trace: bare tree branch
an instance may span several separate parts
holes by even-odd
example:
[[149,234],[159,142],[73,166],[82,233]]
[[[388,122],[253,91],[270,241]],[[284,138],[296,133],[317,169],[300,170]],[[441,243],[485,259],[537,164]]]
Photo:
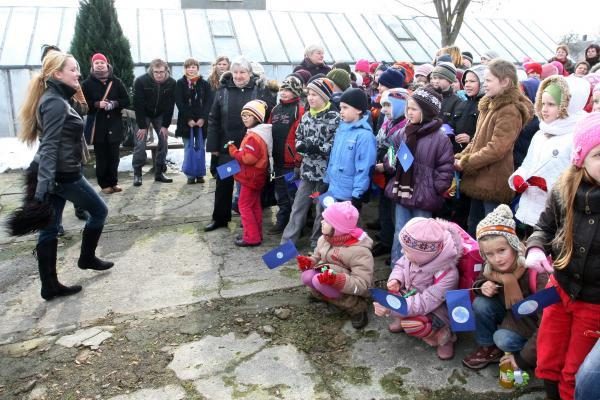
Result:
[[439,17],[429,15],[425,13],[421,10],[418,8],[405,3],[404,2],[399,0],[395,0],[396,2],[397,3],[403,6],[411,9],[418,12],[420,14],[425,17],[433,19],[437,19]]

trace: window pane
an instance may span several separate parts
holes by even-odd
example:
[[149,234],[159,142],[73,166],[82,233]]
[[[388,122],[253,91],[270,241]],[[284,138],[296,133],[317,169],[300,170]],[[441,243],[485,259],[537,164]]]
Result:
[[214,38],[215,47],[217,54],[222,55],[226,55],[231,59],[237,57],[235,56],[241,55],[236,40],[232,38]]
[[14,7],[6,28],[7,30],[0,62],[1,65],[25,65],[27,62],[27,54],[29,49],[31,36],[33,29],[35,12],[35,8],[26,8]]
[[380,15],[381,18],[388,27],[391,30],[398,40],[411,40],[413,39],[409,33],[406,30],[402,24],[398,19],[398,18],[392,15],[388,14],[383,14],[385,15]]
[[10,100],[8,88],[8,70],[0,70],[0,114],[3,118],[0,118],[0,136],[4,137],[11,136],[15,136],[12,124],[12,118],[9,117],[12,115],[11,107],[9,102]]
[[496,24],[497,20],[488,19],[485,24],[488,29],[498,40],[505,49],[520,63],[527,54],[516,42],[515,37],[517,35],[512,35],[512,37],[509,37],[501,25]]
[[441,35],[439,25],[430,18],[422,17],[413,18],[430,39],[433,43],[436,49],[432,55],[434,55],[441,46]]
[[61,26],[61,30],[59,42],[58,46],[63,50],[69,51],[72,39],[74,35],[75,25],[77,13],[78,10],[75,8],[65,8],[63,14]]
[[196,10],[190,9],[184,11],[186,18],[190,43],[193,56],[197,58],[202,62],[207,62],[212,63],[216,57],[206,17],[204,10]]
[[434,56],[438,50],[438,46],[429,37],[417,23],[414,19],[405,19],[401,21],[408,30],[416,40],[420,46],[422,46],[427,54],[430,61]]
[[501,58],[512,62],[516,61],[515,57],[502,45],[494,35],[490,34],[480,21],[476,19],[470,20],[470,25],[473,29],[484,42],[488,45],[488,49],[494,50],[499,54]]
[[[527,36],[527,37],[544,57],[540,61],[545,61],[551,58],[554,54],[554,50],[550,47],[549,47],[545,41],[535,34],[534,29],[528,29],[531,22],[525,23],[522,21],[514,20],[516,21],[512,21],[512,25],[516,27],[517,30]],[[554,41],[549,42],[554,44]]]
[[161,14],[159,9],[139,9],[139,15],[140,47],[141,62],[147,63],[154,59],[159,58],[166,59],[165,44]]
[[401,43],[402,45],[410,55],[414,62],[419,63],[431,63],[434,55],[430,55],[424,51],[418,42],[414,40],[410,41],[402,41]]
[[277,31],[276,30],[270,15],[267,11],[262,11],[256,10],[249,12],[252,18],[257,32],[260,43],[265,54],[265,58],[262,59],[267,62],[288,62],[285,52]]
[[[363,15],[371,29],[374,31],[381,44],[385,47],[392,56],[392,60],[399,60],[414,61],[405,50],[398,42],[396,38],[392,34],[378,15],[372,14],[365,14]],[[395,19],[395,17],[391,16],[390,17]]]
[[271,13],[278,31],[282,39],[291,63],[296,64],[300,63],[304,57],[304,46],[293,23],[288,12],[272,11]]
[[[325,62],[331,62],[332,58],[331,54],[329,53],[327,44],[320,36],[310,17],[306,13],[294,12],[289,14],[296,28],[301,34],[300,36],[303,41],[305,47],[311,45],[320,45],[324,47],[325,51]],[[304,55],[304,49],[301,54]]]
[[349,62],[353,61],[349,52],[344,43],[327,17],[327,15],[323,14],[312,13],[311,16],[315,24],[318,28],[321,36],[327,39],[327,45],[332,54],[331,55],[335,62]]
[[529,42],[527,35],[523,35],[523,32],[519,32],[514,29],[512,25],[508,23],[508,20],[493,20],[499,28],[503,30],[505,34],[509,37],[523,50],[525,54],[533,59],[539,60],[543,59],[543,55]]
[[166,53],[169,61],[174,62],[182,62],[187,58],[191,57],[187,31],[183,14],[181,10],[174,10],[164,9],[162,11],[165,30],[165,42],[167,45]]
[[264,62],[265,58],[262,51],[251,20],[250,16],[246,10],[231,10],[231,17],[234,22],[235,29],[237,38],[241,49],[241,53],[251,61]]
[[30,69],[15,69],[9,71],[12,89],[14,109],[17,115],[25,98],[27,91],[23,88],[27,88],[32,76]]
[[373,58],[367,58],[370,60],[390,60],[392,56],[391,55],[382,44],[380,39],[377,38],[361,14],[355,13],[347,13],[346,16],[365,44],[373,55]]
[[62,9],[58,8],[38,8],[38,15],[33,38],[31,44],[31,48],[27,64],[30,65],[41,65],[41,46],[44,44],[54,44],[58,42],[58,38],[60,25],[55,22],[60,21],[62,14]]
[[[208,20],[210,23],[211,32],[214,41],[216,53],[220,55],[226,55],[231,58],[239,55],[241,51],[238,43],[235,37],[227,37],[217,36],[227,34],[226,29],[222,29],[222,27],[231,26],[230,18],[227,10],[209,9],[211,10],[206,10]],[[217,31],[211,30],[217,26]],[[231,33],[233,36],[233,31]]]
[[120,8],[117,13],[119,22],[123,31],[124,35],[128,38],[129,42],[131,55],[134,63],[141,63],[139,50],[138,29],[138,22],[137,9],[129,8]]
[[[489,49],[488,47],[473,30],[470,26],[470,20],[468,21],[463,21],[460,34],[464,37],[470,46],[471,51],[474,57],[474,62],[480,62],[480,56]],[[469,49],[465,49],[463,50],[469,51]]]
[[329,18],[332,22],[340,36],[350,51],[353,61],[360,59],[372,59],[373,57],[364,45],[361,39],[357,35],[353,28],[343,14],[328,14]]

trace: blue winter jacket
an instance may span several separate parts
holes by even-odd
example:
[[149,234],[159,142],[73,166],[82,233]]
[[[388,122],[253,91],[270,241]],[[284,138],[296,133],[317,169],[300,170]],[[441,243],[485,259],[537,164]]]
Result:
[[369,114],[352,123],[341,122],[335,133],[333,147],[330,154],[326,175],[324,181],[329,184],[329,192],[336,200],[351,200],[351,198],[360,198],[369,189],[371,170],[375,164],[376,158],[376,140],[369,122]]

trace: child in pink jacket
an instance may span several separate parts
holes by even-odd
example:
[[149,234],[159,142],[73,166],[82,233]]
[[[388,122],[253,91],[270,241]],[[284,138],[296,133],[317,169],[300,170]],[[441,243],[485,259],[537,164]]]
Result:
[[375,314],[379,316],[393,316],[394,320],[389,326],[390,332],[399,332],[403,331],[409,335],[423,339],[427,344],[437,347],[437,354],[440,359],[447,360],[454,356],[454,344],[456,337],[450,330],[447,307],[445,303],[447,290],[457,290],[459,278],[457,263],[462,253],[462,238],[454,226],[446,221],[429,218],[415,217],[406,224],[399,234],[403,255],[397,262],[388,280],[387,287],[390,292],[398,292],[406,297],[408,311],[406,315],[401,315],[390,310],[375,302]]

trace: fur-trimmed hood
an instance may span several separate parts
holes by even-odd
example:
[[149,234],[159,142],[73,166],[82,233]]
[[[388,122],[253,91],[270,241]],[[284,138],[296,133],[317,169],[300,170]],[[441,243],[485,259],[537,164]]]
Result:
[[[251,73],[250,79],[245,87],[250,88],[256,85],[260,89],[268,89],[269,91],[277,93],[279,90],[279,86],[276,80],[269,80],[265,77],[261,77],[257,74]],[[226,71],[221,75],[220,82],[221,86],[227,86],[229,87],[236,86],[233,81],[233,77],[231,71]]]
[[478,106],[480,113],[495,111],[509,105],[514,105],[518,110],[521,116],[523,126],[530,121],[534,114],[533,104],[529,99],[516,88],[512,88],[508,89],[501,94],[495,97],[484,96],[480,101]]

